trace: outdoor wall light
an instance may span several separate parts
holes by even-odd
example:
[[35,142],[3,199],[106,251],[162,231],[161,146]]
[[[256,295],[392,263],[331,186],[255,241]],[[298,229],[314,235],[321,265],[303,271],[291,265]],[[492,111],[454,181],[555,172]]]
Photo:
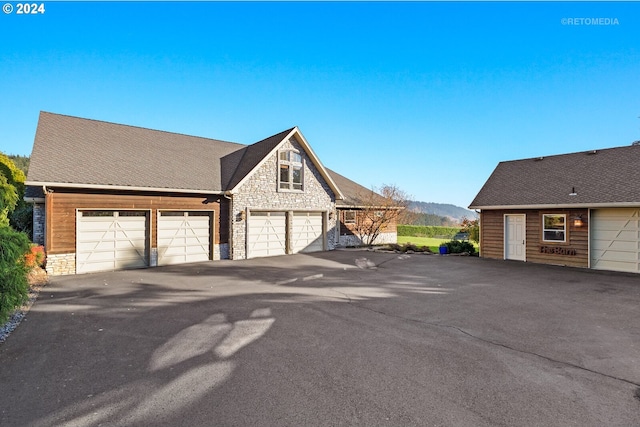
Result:
[[573,225],[576,227],[582,227],[584,224],[583,220],[582,215],[579,215],[575,217],[573,221]]
[[244,221],[246,217],[246,215],[245,211],[242,211],[238,213],[237,218],[238,221]]

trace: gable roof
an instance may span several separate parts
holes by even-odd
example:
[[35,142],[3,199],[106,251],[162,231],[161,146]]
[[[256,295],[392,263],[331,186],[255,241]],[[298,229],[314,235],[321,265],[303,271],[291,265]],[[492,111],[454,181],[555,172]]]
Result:
[[[27,181],[28,186],[54,186],[130,190],[165,191],[220,194],[228,191],[232,192],[276,150],[294,135],[338,199],[342,199],[342,193],[296,126],[248,146],[235,143],[57,114],[41,112],[38,123]],[[30,199],[38,198],[34,192]]]
[[[498,165],[469,207],[475,209],[519,208],[625,206],[640,205],[640,145],[630,146],[503,162]],[[575,195],[570,194],[575,190]]]
[[297,143],[300,144],[328,185],[334,194],[337,201],[343,198],[343,194],[319,159],[314,152],[298,128],[296,127],[265,139],[247,147],[240,164],[236,172],[229,183],[228,187],[230,193],[234,193],[244,182],[251,174],[255,170],[259,167],[289,140],[294,136]]

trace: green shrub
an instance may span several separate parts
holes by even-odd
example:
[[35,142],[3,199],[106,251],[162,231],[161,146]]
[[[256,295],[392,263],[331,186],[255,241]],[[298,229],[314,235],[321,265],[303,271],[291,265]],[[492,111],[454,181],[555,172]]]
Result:
[[33,206],[22,201],[18,201],[15,209],[9,218],[10,222],[9,223],[11,227],[15,230],[20,231],[26,234],[29,239],[33,239]]
[[472,243],[460,241],[453,240],[445,243],[447,247],[449,253],[465,253],[474,254],[475,248]]
[[410,243],[406,243],[401,245],[396,243],[386,246],[391,250],[404,253],[411,251],[418,253],[421,252],[433,253],[432,252],[429,247],[425,246],[418,246]]
[[9,227],[0,227],[0,323],[4,323],[12,312],[26,302],[28,298],[29,284],[28,285],[27,274],[29,269],[26,264],[26,255],[31,253],[31,245],[27,236],[23,233],[17,232]]

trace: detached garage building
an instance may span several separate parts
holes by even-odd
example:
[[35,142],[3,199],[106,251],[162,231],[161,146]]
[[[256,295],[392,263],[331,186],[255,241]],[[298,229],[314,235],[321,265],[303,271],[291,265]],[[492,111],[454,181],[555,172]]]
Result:
[[482,257],[640,273],[640,145],[635,143],[630,146],[504,162],[498,165],[469,207],[480,211],[480,253]]
[[344,208],[345,196],[337,186],[334,177],[348,184],[348,189],[362,187],[324,168],[297,126],[250,145],[240,144],[43,112],[39,119],[27,181],[26,200],[34,203],[34,241],[44,244],[47,255],[47,271],[51,274],[70,274],[223,259],[241,259],[334,249],[339,243],[339,209]]

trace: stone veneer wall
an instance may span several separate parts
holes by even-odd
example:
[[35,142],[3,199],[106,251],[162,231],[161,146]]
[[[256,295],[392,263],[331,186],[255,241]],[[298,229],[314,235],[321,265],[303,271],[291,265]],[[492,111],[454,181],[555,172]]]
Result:
[[[339,238],[339,246],[343,247],[352,246],[360,246],[362,243],[360,239],[357,235],[341,235]],[[383,244],[393,244],[397,243],[397,232],[389,232],[387,233],[382,233],[375,239],[374,244],[378,245]]]
[[46,260],[46,270],[47,274],[52,275],[59,275],[76,274],[76,256],[75,252],[70,254],[53,254],[47,255]]
[[327,247],[330,251],[336,247],[335,236],[336,219],[335,208],[335,196],[300,144],[293,137],[280,148],[285,149],[294,148],[300,152],[304,166],[302,192],[286,191],[278,191],[278,156],[277,152],[266,160],[250,177],[240,188],[239,192],[233,195],[231,210],[231,249],[230,258],[235,259],[246,259],[246,233],[247,219],[241,219],[241,212],[245,212],[247,208],[251,210],[296,211],[325,211],[333,214],[327,222]]
[[33,208],[33,242],[40,245],[44,245],[45,237],[45,208],[44,204],[40,203],[34,203]]

